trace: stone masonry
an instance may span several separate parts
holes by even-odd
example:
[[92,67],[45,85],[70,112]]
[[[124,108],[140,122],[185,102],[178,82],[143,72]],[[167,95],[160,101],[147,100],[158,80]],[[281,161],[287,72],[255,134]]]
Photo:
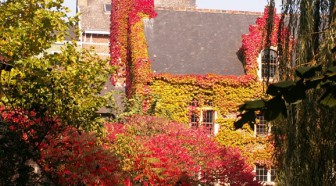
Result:
[[177,8],[175,7],[184,8],[196,8],[196,0],[155,0],[155,6],[158,7],[173,7]]

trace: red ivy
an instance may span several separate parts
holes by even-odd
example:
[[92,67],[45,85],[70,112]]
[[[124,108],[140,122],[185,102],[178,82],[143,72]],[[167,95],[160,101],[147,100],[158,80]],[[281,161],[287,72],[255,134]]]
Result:
[[[249,25],[249,34],[242,35],[242,45],[240,51],[243,56],[246,74],[252,75],[256,77],[257,75],[258,64],[257,61],[258,56],[262,49],[268,47],[266,41],[267,33],[266,29],[269,13],[269,11],[274,11],[273,15],[273,28],[270,34],[270,46],[276,47],[278,43],[278,32],[280,20],[280,16],[276,14],[276,9],[271,10],[267,6],[262,17],[257,18],[256,25]],[[283,37],[288,34],[288,30],[284,27],[280,36]]]
[[183,185],[193,185],[198,183],[210,184],[219,179],[223,183],[229,183],[232,185],[261,185],[254,180],[253,167],[247,163],[245,158],[242,157],[239,150],[235,148],[226,148],[221,146],[208,136],[208,133],[202,129],[197,129],[193,130],[183,124],[174,122],[170,122],[164,119],[148,116],[135,116],[128,119],[124,126],[125,128],[123,135],[135,137],[138,143],[142,144],[147,150],[135,153],[136,157],[134,170],[137,174],[128,179],[128,183],[140,182],[144,184],[165,185],[175,185],[179,183]]
[[130,39],[130,30],[133,25],[142,19],[141,15],[145,14],[151,18],[156,16],[156,13],[154,9],[154,0],[111,0],[112,5],[111,16],[111,28],[110,41],[111,45],[110,49],[111,57],[111,64],[120,67],[117,71],[111,78],[111,82],[115,85],[116,83],[121,81],[124,82],[127,75],[126,71],[127,71],[126,65],[128,60],[131,60],[126,56],[130,56],[131,51],[129,51]]
[[119,180],[117,175],[118,171],[118,163],[108,148],[109,144],[99,144],[98,139],[94,133],[89,133],[85,132],[79,133],[77,129],[68,127],[61,134],[55,135],[49,135],[41,146],[41,158],[40,163],[45,171],[52,176],[54,183],[61,185],[99,185],[106,186],[118,184]]

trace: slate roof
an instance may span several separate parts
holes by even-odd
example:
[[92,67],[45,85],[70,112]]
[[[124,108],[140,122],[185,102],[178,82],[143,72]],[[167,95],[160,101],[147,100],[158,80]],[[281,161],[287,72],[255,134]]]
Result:
[[[237,55],[237,53],[242,44],[242,35],[249,33],[249,25],[255,25],[256,18],[262,16],[262,13],[203,9],[189,8],[157,7],[156,10],[158,14],[156,18],[145,21],[145,32],[153,71],[156,73],[169,73],[177,75],[190,74],[209,74],[232,75],[243,75],[244,71],[243,66]],[[104,13],[104,4],[110,3],[110,0],[87,0],[87,6],[80,6],[81,18],[81,28],[85,31],[98,31],[109,32],[110,26],[110,14]]]
[[244,71],[243,66],[236,53],[242,45],[242,40],[241,35],[249,33],[249,25],[254,25],[257,17],[261,15],[260,13],[225,11],[217,11],[190,9],[181,10],[168,9],[157,10],[158,16],[151,20],[145,21],[145,30],[148,47],[153,70],[157,73],[167,73],[179,75],[186,74],[210,74],[233,75],[243,75]]
[[81,15],[80,19],[81,29],[85,31],[100,31],[109,32],[110,30],[110,14],[109,14],[104,11],[104,4],[110,4],[112,0],[87,0],[87,6],[79,6],[80,11]]
[[154,3],[155,6],[158,7],[178,7],[182,8],[180,7],[187,8],[196,8],[196,0],[155,0]]

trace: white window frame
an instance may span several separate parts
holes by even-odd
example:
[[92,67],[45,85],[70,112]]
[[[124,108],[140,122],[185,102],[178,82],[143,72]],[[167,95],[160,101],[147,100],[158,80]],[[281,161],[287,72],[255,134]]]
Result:
[[[198,114],[199,112],[196,128],[199,127],[203,127],[205,125],[204,118],[205,120],[204,112],[212,111],[213,112],[212,117],[212,121],[211,132],[209,133],[212,137],[212,135],[216,136],[219,131],[220,126],[216,121],[218,118],[218,114],[216,110],[213,110],[215,109],[211,107],[207,107],[199,108],[198,106],[197,110]],[[194,114],[196,114],[196,118],[197,117],[197,113],[195,113],[196,111],[194,111],[190,116],[189,120],[189,124],[191,128],[195,127],[195,122],[192,121],[193,118],[192,118]]]
[[[265,166],[255,165],[254,169],[255,175],[256,173],[255,180],[260,181],[262,185],[268,185],[266,186],[272,185],[276,185],[275,182],[275,180],[271,181],[273,180],[271,179],[272,177],[271,171],[275,169],[274,168],[268,169],[267,170]],[[266,176],[266,181],[261,181],[257,179],[258,175],[257,176],[257,171],[258,167],[262,167],[267,171]]]
[[[254,125],[254,135],[255,137],[259,136],[263,136],[261,137],[269,135],[271,133],[271,129],[272,127],[271,122],[266,121],[264,118],[263,114],[260,114],[256,116],[257,121]],[[260,119],[259,117],[261,117],[264,119],[262,120],[266,122],[266,124],[261,124],[262,125],[266,125],[267,128],[265,129],[267,130],[265,134],[262,134],[258,133],[258,125],[260,125]]]
[[215,110],[211,109],[205,109],[201,111],[201,115],[200,119],[201,125],[202,127],[206,127],[208,131],[209,129],[210,131],[209,135],[214,135],[214,127],[216,119],[216,114]]
[[[257,59],[258,67],[257,75],[258,75],[260,81],[267,79],[262,76],[262,60],[263,56],[262,55],[265,50],[272,50],[276,52],[278,52],[277,49],[277,47],[272,46],[267,49],[265,49],[261,50],[259,54]],[[277,65],[276,67],[275,74],[273,77],[269,77],[269,81],[272,82],[277,78],[277,73],[279,65],[279,63],[277,60],[276,64],[277,62],[276,66]]]
[[[107,3],[105,4],[104,5],[104,13],[107,14],[111,14],[112,6],[112,4]],[[107,10],[107,6],[110,5],[111,6],[111,10],[109,11]]]

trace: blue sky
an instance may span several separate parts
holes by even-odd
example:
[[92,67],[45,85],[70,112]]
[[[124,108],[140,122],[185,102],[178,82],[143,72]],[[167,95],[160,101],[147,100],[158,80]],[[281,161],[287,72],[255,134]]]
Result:
[[69,7],[71,11],[68,15],[70,16],[74,16],[76,12],[76,7],[77,3],[76,5],[76,0],[64,0],[64,3],[63,4],[68,7]]
[[[267,5],[269,0],[196,0],[197,6],[199,8],[214,9],[233,10],[250,11],[263,12],[265,5]],[[280,12],[281,10],[280,3],[281,5],[281,0],[275,0],[277,11]]]

